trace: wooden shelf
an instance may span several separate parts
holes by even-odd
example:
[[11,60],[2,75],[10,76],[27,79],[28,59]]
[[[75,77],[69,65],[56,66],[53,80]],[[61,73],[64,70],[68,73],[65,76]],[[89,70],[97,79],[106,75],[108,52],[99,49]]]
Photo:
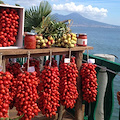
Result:
[[1,54],[7,58],[11,58],[26,57],[28,53],[29,50],[31,56],[45,56],[50,54],[50,49],[52,51],[52,55],[57,55],[68,54],[69,50],[71,49],[71,51],[75,52],[79,51],[83,51],[87,49],[87,50],[91,50],[94,48],[90,46],[82,47],[84,46],[77,46],[73,48],[64,48],[55,47],[43,49],[0,49],[0,53],[3,53]]

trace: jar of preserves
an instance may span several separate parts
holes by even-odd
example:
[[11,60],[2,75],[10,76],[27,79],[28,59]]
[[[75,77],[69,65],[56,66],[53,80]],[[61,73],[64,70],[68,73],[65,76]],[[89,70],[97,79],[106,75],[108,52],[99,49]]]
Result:
[[24,40],[24,48],[29,49],[36,49],[36,38],[35,33],[26,32]]
[[77,37],[77,45],[80,46],[87,46],[87,34],[85,33],[80,33]]

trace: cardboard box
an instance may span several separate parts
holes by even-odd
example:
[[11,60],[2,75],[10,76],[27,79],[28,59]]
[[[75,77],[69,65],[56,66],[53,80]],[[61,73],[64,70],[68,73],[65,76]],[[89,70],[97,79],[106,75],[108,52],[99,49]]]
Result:
[[12,8],[18,10],[19,19],[19,23],[18,34],[16,38],[16,42],[15,46],[7,47],[0,47],[0,49],[12,49],[10,48],[15,49],[22,48],[23,46],[23,42],[24,28],[24,8],[19,6],[8,5],[0,4],[0,9],[3,8]]

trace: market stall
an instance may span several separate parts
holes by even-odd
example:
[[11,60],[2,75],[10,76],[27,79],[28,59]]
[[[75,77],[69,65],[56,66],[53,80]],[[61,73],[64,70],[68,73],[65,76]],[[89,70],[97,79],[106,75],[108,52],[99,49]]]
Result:
[[[9,106],[11,110],[14,106],[18,112],[17,115],[22,116],[21,120],[30,120],[36,116],[37,116],[40,111],[47,117],[51,117],[56,115],[56,112],[58,112],[58,120],[61,120],[63,115],[63,110],[66,108],[71,108],[75,107],[75,120],[83,120],[84,116],[84,106],[82,103],[82,87],[80,74],[81,64],[82,66],[83,52],[86,50],[91,50],[94,48],[87,45],[87,34],[79,34],[77,37],[77,34],[71,32],[67,25],[62,22],[58,22],[52,21],[46,17],[46,19],[42,16],[41,22],[36,26],[29,28],[31,22],[27,21],[26,24],[29,23],[28,27],[25,26],[25,28],[30,30],[34,28],[35,32],[25,32],[25,37],[23,41],[24,15],[24,8],[19,6],[4,5],[0,5],[0,38],[0,66],[1,70],[0,75],[1,78],[0,83],[0,101],[1,99],[0,108],[1,106],[0,113],[0,118],[9,118],[8,114]],[[39,61],[34,60],[33,62],[29,57],[39,57],[41,56],[49,56],[50,60],[45,61],[44,69],[40,72],[39,67],[34,67],[39,65]],[[26,63],[21,66],[20,64],[15,61],[8,61],[12,58],[22,58],[26,56],[27,60]],[[57,61],[52,58],[53,55],[62,55],[64,56],[60,62],[60,66],[57,65]],[[34,24],[35,15],[31,11],[26,11],[25,21],[28,20],[30,15],[32,14]],[[41,2],[40,9],[44,8],[44,6]],[[35,13],[38,9],[36,7]],[[59,105],[60,107],[59,112],[58,109]]]
[[[86,50],[91,50],[94,48],[89,46],[84,47],[76,46],[78,47],[70,48],[60,48],[54,47],[56,48],[39,49],[1,49],[0,52],[2,57],[0,58],[2,58],[4,71],[5,73],[5,59],[8,58],[14,58],[27,57],[29,52],[30,54],[30,56],[44,56],[48,55],[49,56],[50,54],[50,50],[52,53],[52,55],[65,55],[63,54],[69,55],[70,50],[71,51],[73,55],[74,54],[76,58],[76,63],[78,71],[80,72],[80,70],[82,62],[83,52]],[[81,93],[82,95],[81,87],[80,74],[78,74],[77,83],[78,90],[79,96],[77,100],[76,107],[76,120],[82,120],[84,116],[84,113],[82,103],[82,97]]]

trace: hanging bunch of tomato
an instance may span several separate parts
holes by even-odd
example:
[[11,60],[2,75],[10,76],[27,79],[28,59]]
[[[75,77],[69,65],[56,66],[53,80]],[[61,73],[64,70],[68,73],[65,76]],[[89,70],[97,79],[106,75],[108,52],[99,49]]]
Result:
[[15,101],[14,98],[16,95],[17,88],[16,83],[18,74],[22,73],[21,72],[20,67],[21,69],[21,65],[17,62],[13,63],[10,63],[6,65],[6,71],[10,72],[14,77],[13,78],[11,81],[11,86],[9,91],[10,93],[10,95],[12,99],[10,102],[10,105],[9,106],[11,110],[14,106]]
[[21,69],[21,65],[17,62],[13,63],[10,63],[6,65],[6,71],[8,71],[16,78],[18,74],[22,73],[21,72],[20,67]]
[[14,45],[15,41],[16,43],[16,38],[18,30],[19,25],[17,24],[19,24],[18,19],[19,21],[19,16],[17,11],[16,9],[8,8],[1,8],[0,11],[0,47],[4,47]]
[[57,65],[57,61],[53,59],[52,58],[52,62],[50,66],[50,62],[49,60],[47,61],[46,62],[43,70],[41,74],[41,79],[39,80],[41,80],[39,85],[38,88],[39,94],[38,105],[40,109],[41,110],[43,115],[46,115],[46,117],[52,117],[54,115],[55,117],[57,109],[57,108],[59,105],[59,82],[60,80],[59,75],[59,71]]
[[66,106],[66,108],[73,108],[75,103],[76,103],[76,99],[78,98],[78,93],[76,85],[76,79],[78,76],[78,72],[75,62],[75,57],[72,57],[70,63],[64,63],[64,57],[62,60],[60,64],[60,91],[59,89],[60,93],[60,101],[62,105]]
[[0,118],[4,118],[8,117],[9,104],[10,104],[11,97],[9,93],[9,89],[11,84],[11,80],[13,77],[13,75],[8,72],[3,73],[5,72],[0,72]]
[[80,72],[80,73],[82,80],[82,88],[83,96],[83,100],[87,101],[88,103],[96,101],[97,89],[98,84],[97,83],[96,70],[95,72],[96,65],[94,65],[91,63],[84,63],[82,64],[82,68]]
[[[39,60],[34,59],[30,59],[29,62],[29,67],[32,66],[36,67],[35,68],[36,73],[37,71],[37,75],[39,78],[40,74],[40,70],[39,63],[40,65]],[[27,61],[26,64],[25,62],[23,66],[25,67],[25,71],[27,71]]]
[[16,93],[17,91],[17,78],[12,77],[14,78],[11,80],[11,87],[10,85],[9,93],[11,97],[9,108],[12,109],[14,106]]
[[20,119],[23,120],[30,120],[36,115],[38,115],[38,113],[40,110],[37,105],[36,100],[38,99],[38,95],[36,87],[38,86],[39,79],[38,78],[37,76],[36,78],[36,72],[28,73],[30,72],[26,72],[24,73],[20,73],[17,78],[16,84],[17,90],[15,98],[15,105],[17,112],[18,110],[18,114],[20,117],[23,113],[24,115],[24,117]]

